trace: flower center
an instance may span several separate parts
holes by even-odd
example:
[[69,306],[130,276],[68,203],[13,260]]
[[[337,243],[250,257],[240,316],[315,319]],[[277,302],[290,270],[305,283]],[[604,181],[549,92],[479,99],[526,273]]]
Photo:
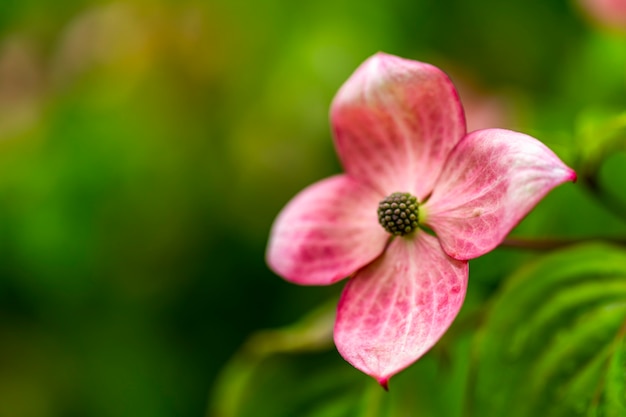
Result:
[[405,193],[395,192],[387,197],[379,203],[378,210],[378,216],[379,222],[388,233],[395,235],[404,236],[416,230],[419,225],[418,205],[417,198],[409,193]]

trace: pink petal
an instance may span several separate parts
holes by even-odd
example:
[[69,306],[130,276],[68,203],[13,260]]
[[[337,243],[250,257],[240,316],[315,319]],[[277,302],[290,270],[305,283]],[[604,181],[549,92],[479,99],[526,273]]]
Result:
[[339,175],[318,182],[306,188],[293,198],[278,216],[273,225],[267,250],[267,262],[275,272],[290,281],[305,285],[327,285],[346,277],[373,260],[383,251],[389,236],[378,223],[377,214],[378,202],[385,197],[376,193],[347,176]]
[[431,348],[445,332],[456,316],[463,302],[467,286],[468,268],[467,262],[455,260],[445,255],[435,237],[419,231],[416,239],[395,238],[382,256],[355,275],[346,285],[339,303],[334,333],[335,343],[342,356],[356,368],[374,377],[385,388],[390,377],[415,361]]
[[576,180],[576,173],[564,164],[552,151],[536,139],[520,133],[501,129],[487,129],[471,133],[455,148],[445,166],[432,195],[423,208],[426,224],[435,231],[445,252],[456,259],[471,259],[491,251],[504,239],[515,225],[554,187],[564,182]]
[[603,25],[617,29],[626,29],[626,0],[579,0],[579,2],[582,7],[594,20]]
[[456,90],[447,76],[434,66],[385,54],[378,53],[363,63],[340,89],[331,105],[331,118],[337,151],[346,171],[356,178],[371,185],[385,195],[395,192],[411,192],[421,200],[429,194],[450,151],[465,134],[465,122],[462,108]]

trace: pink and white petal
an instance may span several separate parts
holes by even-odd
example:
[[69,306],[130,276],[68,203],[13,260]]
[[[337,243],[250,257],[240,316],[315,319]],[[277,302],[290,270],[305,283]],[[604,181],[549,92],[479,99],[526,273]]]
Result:
[[429,194],[449,153],[465,134],[465,119],[458,95],[448,76],[435,66],[382,53],[378,53],[364,62],[339,90],[331,106],[331,120],[337,151],[347,173],[362,181],[367,183],[386,195],[395,192],[411,192],[421,200]]
[[442,250],[436,238],[419,231],[416,239],[395,238],[381,257],[360,271],[347,283],[339,303],[334,332],[335,343],[340,354],[356,368],[373,377],[385,388],[390,377],[414,362],[430,349],[441,337],[452,323],[462,305],[467,288],[468,264],[448,257]]
[[378,204],[382,197],[370,188],[362,185],[346,175],[338,175],[318,182],[306,188],[293,198],[279,214],[272,227],[266,255],[269,266],[278,274],[290,281],[304,285],[327,285],[349,276],[381,254],[388,240],[389,234],[378,224],[377,211]]
[[626,1],[622,0],[578,0],[578,2],[584,11],[594,20],[601,25],[619,30],[626,30]]
[[493,250],[535,205],[552,189],[563,182],[576,180],[576,173],[564,164],[548,147],[528,135],[503,129],[487,129],[470,133],[452,152],[430,198],[424,206],[425,223],[435,231],[446,253],[454,258],[465,260],[474,258]]

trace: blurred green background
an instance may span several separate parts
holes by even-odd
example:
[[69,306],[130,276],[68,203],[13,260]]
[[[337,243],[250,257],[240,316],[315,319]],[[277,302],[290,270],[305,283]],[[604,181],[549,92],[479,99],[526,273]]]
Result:
[[[9,417],[88,416],[203,416],[216,388],[219,373],[254,331],[287,325],[340,292],[341,285],[328,288],[304,288],[285,283],[265,267],[264,254],[268,232],[275,215],[294,194],[308,184],[341,170],[332,147],[327,117],[329,104],[337,89],[363,60],[379,50],[436,64],[450,74],[459,87],[471,127],[509,127],[533,134],[551,146],[567,163],[576,165],[579,154],[576,139],[625,108],[626,50],[623,35],[594,23],[572,2],[560,0],[392,1],[190,0],[172,1],[0,0],[0,415]],[[516,232],[524,236],[579,236],[596,233],[626,234],[624,224],[571,184],[555,191]],[[500,250],[472,264],[468,311],[487,299],[505,275],[534,254]],[[350,378],[373,383],[348,365],[330,348],[322,359]],[[426,387],[436,367],[427,357],[417,368]],[[264,381],[279,391],[293,387],[285,378],[272,379],[271,365]],[[623,157],[610,168],[623,175]],[[311,366],[306,358],[283,368]]]

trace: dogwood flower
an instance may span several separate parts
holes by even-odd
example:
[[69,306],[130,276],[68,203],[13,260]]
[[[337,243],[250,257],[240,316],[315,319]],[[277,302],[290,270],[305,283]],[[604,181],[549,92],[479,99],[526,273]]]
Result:
[[435,66],[379,53],[364,62],[340,89],[332,103],[330,113],[335,145],[345,173],[319,181],[297,194],[279,214],[272,227],[267,252],[268,266],[288,281],[304,285],[329,285],[349,276],[339,302],[334,330],[335,344],[340,354],[356,368],[373,377],[386,389],[390,377],[416,361],[438,341],[451,324],[462,306],[468,282],[468,260],[481,256],[498,246],[517,223],[556,185],[576,179],[576,174],[542,143],[524,134],[502,129],[484,129],[467,134],[463,110],[456,91],[448,77]]
[[590,18],[596,21],[599,25],[621,31],[626,30],[626,0],[579,0],[578,2],[585,13],[589,15]]

